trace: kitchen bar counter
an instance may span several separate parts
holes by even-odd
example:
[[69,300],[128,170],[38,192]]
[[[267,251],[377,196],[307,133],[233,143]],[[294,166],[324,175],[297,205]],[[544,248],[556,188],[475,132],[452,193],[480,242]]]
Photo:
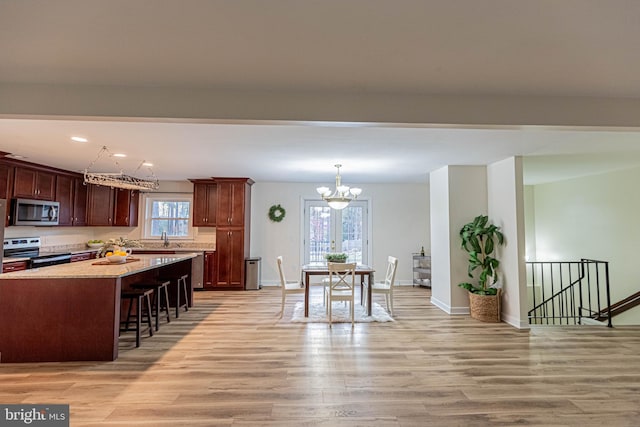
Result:
[[120,278],[150,270],[196,257],[198,253],[184,253],[167,255],[157,254],[150,255],[140,254],[131,257],[140,260],[121,264],[97,265],[94,263],[105,261],[105,258],[101,258],[46,267],[13,272],[4,274],[0,274],[0,280],[18,279],[22,278],[29,279],[74,278]]
[[[191,275],[192,261],[199,254],[193,253],[167,255],[135,255],[141,260],[124,264],[94,265],[98,260],[91,260],[8,273],[0,275],[0,363],[20,362],[75,361],[108,361],[117,359],[121,313],[121,289],[127,289],[133,282],[154,281],[158,278],[186,274]],[[191,307],[193,301],[193,290],[189,281],[188,302]],[[173,300],[169,303],[175,305]]]

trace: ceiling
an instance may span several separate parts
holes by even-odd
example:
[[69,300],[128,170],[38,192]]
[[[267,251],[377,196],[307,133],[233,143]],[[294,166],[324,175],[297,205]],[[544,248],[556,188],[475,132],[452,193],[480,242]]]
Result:
[[[508,95],[640,98],[640,2],[633,0],[540,0],[536,1],[490,0],[328,0],[316,1],[282,0],[225,1],[207,0],[62,0],[54,2],[25,0],[0,3],[0,84],[100,85],[109,87],[234,88],[274,91],[308,90],[362,93]],[[525,155],[525,183],[540,183],[640,165],[640,133],[635,129],[598,129],[498,126],[461,126],[277,121],[207,122],[80,118],[68,119],[0,118],[0,150],[26,156],[26,160],[72,170],[87,169],[102,147],[129,155],[126,159],[101,158],[93,170],[119,167],[130,174],[144,160],[155,163],[154,172],[161,179],[175,180],[212,176],[248,176],[257,181],[332,183],[335,163],[341,163],[345,183],[370,183],[427,182],[429,172],[448,164],[486,164],[514,155]],[[72,135],[86,136],[90,142],[81,144],[70,141]]]

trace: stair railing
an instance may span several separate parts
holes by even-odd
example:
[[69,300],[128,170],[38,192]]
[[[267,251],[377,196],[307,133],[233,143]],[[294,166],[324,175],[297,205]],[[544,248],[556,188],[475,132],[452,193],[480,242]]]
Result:
[[582,259],[578,261],[527,262],[527,286],[530,290],[529,294],[529,306],[533,307],[528,313],[529,323],[541,325],[576,325],[586,323],[596,319],[607,321],[607,326],[612,327],[608,262],[588,259]]

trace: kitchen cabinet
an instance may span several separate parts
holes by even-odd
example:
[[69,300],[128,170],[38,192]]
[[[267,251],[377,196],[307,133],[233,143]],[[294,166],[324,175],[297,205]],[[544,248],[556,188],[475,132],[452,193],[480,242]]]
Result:
[[205,290],[210,289],[208,290],[214,289],[217,280],[215,264],[216,262],[216,251],[205,251],[204,254],[204,266],[203,283],[203,287]]
[[84,177],[79,178],[75,178],[74,181],[73,206],[73,226],[83,226],[87,225],[87,214],[88,192],[88,185],[84,183]]
[[138,225],[139,191],[135,190],[121,189],[114,189],[115,200],[114,213],[114,220],[113,225],[118,226],[125,226],[134,227]]
[[113,225],[114,207],[114,189],[110,187],[90,184],[88,188],[87,219],[87,225],[94,226],[109,226]]
[[199,227],[216,226],[217,206],[217,185],[215,182],[208,180],[192,180],[194,184],[193,211],[192,222],[194,226]]
[[244,261],[249,255],[250,231],[250,217],[251,185],[255,182],[248,178],[227,178],[213,177],[209,179],[191,179],[194,185],[193,220],[193,226],[216,226],[216,251],[205,256],[205,280],[204,289],[226,290],[244,290]]
[[242,227],[246,224],[245,211],[246,202],[245,197],[250,190],[244,180],[230,179],[216,179],[217,185],[217,210],[216,225],[219,227]]
[[25,167],[15,166],[14,179],[13,197],[35,199],[48,200],[53,201],[55,198],[56,173]]
[[59,175],[56,181],[55,200],[59,202],[59,209],[58,216],[59,220],[58,225],[63,226],[71,226],[73,222],[73,204],[74,178],[71,176]]
[[13,167],[10,165],[4,163],[0,163],[0,199],[5,199],[7,202],[7,206],[5,220],[5,226],[10,226],[10,214],[11,216],[10,207],[10,200],[12,196],[12,189]]
[[218,228],[216,232],[216,253],[217,261],[216,265],[217,269],[216,273],[217,279],[214,285],[216,288],[237,289],[244,289],[244,260],[248,255],[248,251],[245,250],[243,229],[222,229]]
[[60,203],[59,212],[59,225],[64,226],[79,226],[86,225],[86,216],[87,190],[83,178],[77,177],[70,175],[58,174],[56,181],[56,195],[55,200]]
[[219,289],[233,289],[244,290],[245,260],[249,255],[250,231],[250,208],[252,180],[245,178],[214,178],[217,184],[216,255],[216,273],[217,279],[214,286]]
[[27,261],[25,260],[23,261],[19,261],[7,262],[3,263],[2,268],[2,272],[5,273],[9,273],[9,272],[25,270],[27,269]]

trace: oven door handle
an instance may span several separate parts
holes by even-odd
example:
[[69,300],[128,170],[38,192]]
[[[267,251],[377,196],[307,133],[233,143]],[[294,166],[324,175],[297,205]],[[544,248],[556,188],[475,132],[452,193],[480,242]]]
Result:
[[31,259],[31,263],[35,268],[38,264],[42,264],[61,261],[65,262],[69,261],[70,263],[71,256],[69,255],[61,255],[59,256],[52,257],[37,259]]

